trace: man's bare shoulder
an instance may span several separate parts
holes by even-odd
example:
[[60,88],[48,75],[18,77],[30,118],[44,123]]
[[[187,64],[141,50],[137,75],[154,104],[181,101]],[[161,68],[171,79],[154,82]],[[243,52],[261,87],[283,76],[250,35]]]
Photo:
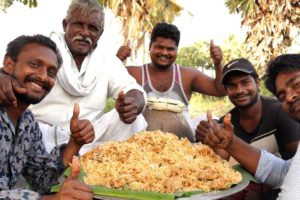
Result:
[[129,68],[135,70],[140,70],[141,68],[141,66],[126,66],[126,68]]
[[129,74],[132,76],[140,83],[142,75],[140,74],[142,74],[141,71],[141,66],[126,66],[126,68]]
[[126,68],[130,74],[132,71],[132,73],[136,73],[141,71],[141,66],[126,66]]

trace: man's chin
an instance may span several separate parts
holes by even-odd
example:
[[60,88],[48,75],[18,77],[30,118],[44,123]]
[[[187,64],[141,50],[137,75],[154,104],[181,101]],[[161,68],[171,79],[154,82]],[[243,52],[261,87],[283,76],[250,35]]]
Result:
[[27,104],[37,104],[41,102],[44,98],[46,96],[39,97],[35,97],[22,94],[17,94],[17,93],[15,94],[17,99],[20,101],[21,101]]

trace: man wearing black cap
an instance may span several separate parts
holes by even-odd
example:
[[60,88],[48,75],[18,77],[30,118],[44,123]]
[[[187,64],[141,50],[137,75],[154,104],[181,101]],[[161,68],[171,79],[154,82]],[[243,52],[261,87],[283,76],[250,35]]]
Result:
[[[247,59],[241,58],[230,61],[230,62],[224,66],[222,79],[222,83],[224,86],[230,101],[236,106],[230,111],[232,124],[234,127],[234,134],[249,144],[258,148],[263,149],[280,156],[285,160],[291,158],[295,154],[300,136],[300,125],[288,117],[287,113],[283,111],[280,102],[274,98],[262,96],[259,93],[259,87],[260,81],[257,72],[251,63]],[[203,120],[198,126],[196,132],[196,137],[198,141],[201,141],[200,135],[202,135],[209,127],[209,123]],[[229,155],[223,154],[223,158],[229,158]],[[223,116],[219,122],[223,123]],[[235,162],[232,158],[231,163]],[[254,199],[260,199],[258,196]]]
[[[278,152],[283,159],[289,159],[295,154],[300,137],[300,128],[299,124],[288,117],[287,113],[282,110],[281,103],[275,98],[260,96],[259,89],[260,80],[256,71],[252,64],[247,59],[241,58],[230,61],[226,66],[225,64],[223,71],[222,82],[229,98],[235,107],[230,111],[235,134],[246,142],[256,147],[265,149],[272,153],[277,154]],[[223,116],[219,121],[223,123]]]

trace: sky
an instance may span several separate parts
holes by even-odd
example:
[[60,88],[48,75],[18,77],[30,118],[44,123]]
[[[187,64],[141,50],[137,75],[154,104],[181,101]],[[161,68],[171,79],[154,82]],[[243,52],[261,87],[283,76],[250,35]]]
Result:
[[[224,4],[224,0],[177,0],[185,9],[178,18],[177,17],[173,23],[178,27],[181,32],[181,36],[180,47],[191,45],[200,40],[209,40],[213,39],[215,43],[221,45],[224,40],[232,34],[236,35],[237,38],[242,40],[245,36],[245,30],[241,28],[241,19],[239,15],[234,15],[230,14]],[[0,21],[3,28],[1,32],[0,43],[0,58],[2,59],[8,42],[12,40],[16,37],[23,34],[34,34],[38,33],[48,35],[52,31],[62,31],[62,20],[65,16],[66,12],[71,0],[38,0],[38,8],[30,8],[20,3],[16,2],[12,6],[8,8],[6,12],[0,11]],[[114,19],[113,15],[110,11],[106,11],[106,15],[105,30],[100,40],[103,44],[110,46],[115,50],[123,43],[120,31],[121,31],[119,23]]]

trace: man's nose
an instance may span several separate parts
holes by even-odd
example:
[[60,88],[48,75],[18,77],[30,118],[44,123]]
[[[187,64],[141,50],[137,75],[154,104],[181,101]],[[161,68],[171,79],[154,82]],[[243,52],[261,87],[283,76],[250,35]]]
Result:
[[295,92],[294,89],[290,88],[287,88],[286,93],[286,100],[287,102],[291,102],[295,100],[297,96],[296,90]]
[[244,88],[241,84],[237,84],[236,88],[236,92],[239,93],[243,91],[244,89]]
[[38,71],[37,75],[40,79],[42,81],[47,81],[48,79],[48,74],[47,70],[43,67],[40,67]]
[[81,29],[81,32],[80,32],[82,36],[88,36],[89,34],[89,30],[87,25],[83,25]]

